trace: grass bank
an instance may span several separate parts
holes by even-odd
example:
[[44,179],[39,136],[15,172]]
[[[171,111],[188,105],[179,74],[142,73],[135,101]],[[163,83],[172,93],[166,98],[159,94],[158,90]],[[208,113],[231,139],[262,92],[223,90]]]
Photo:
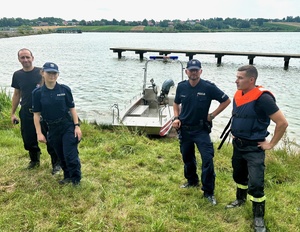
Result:
[[[230,145],[224,145],[221,151],[216,150],[215,156],[216,182],[216,190],[215,194],[219,204],[213,207],[202,196],[200,188],[184,189],[178,187],[185,181],[183,177],[183,167],[177,139],[173,138],[151,139],[138,133],[128,131],[124,128],[116,130],[103,125],[94,125],[86,122],[82,122],[83,139],[79,145],[83,176],[81,185],[74,187],[70,185],[62,187],[58,185],[57,181],[62,178],[62,173],[55,176],[50,175],[51,167],[50,158],[46,151],[46,147],[42,144],[41,166],[33,170],[25,170],[29,161],[28,154],[24,151],[20,134],[19,125],[12,126],[9,122],[10,99],[2,92],[0,96],[1,123],[0,132],[0,198],[1,210],[0,225],[1,231],[120,231],[151,231],[162,232],[185,231],[194,232],[251,231],[252,217],[251,203],[248,201],[244,207],[230,210],[224,210],[225,205],[235,198],[235,185],[232,179],[231,156],[232,150]],[[269,229],[276,232],[299,231],[300,226],[299,217],[300,204],[298,198],[300,185],[299,160],[299,153],[288,154],[285,148],[267,152],[266,165],[266,223]],[[201,163],[199,158],[199,170]]]

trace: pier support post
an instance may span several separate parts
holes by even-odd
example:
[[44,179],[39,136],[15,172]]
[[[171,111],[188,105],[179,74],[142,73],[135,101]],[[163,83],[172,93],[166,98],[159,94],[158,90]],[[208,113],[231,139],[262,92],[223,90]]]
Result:
[[122,52],[127,50],[118,49],[114,49],[113,51],[114,53],[118,53],[118,59],[121,59],[122,57]]
[[122,51],[118,51],[118,59],[121,59],[122,57]]
[[141,60],[143,60],[143,54],[148,52],[146,51],[135,51],[135,54],[139,54],[140,61]]
[[215,54],[215,58],[217,58],[217,66],[220,66],[222,61],[222,57],[225,55],[222,54]]
[[289,66],[289,63],[290,57],[284,57],[284,70],[287,70]]
[[172,53],[170,52],[162,51],[164,52],[160,51],[159,54],[160,55],[168,56],[168,55]]
[[190,57],[189,58],[189,60],[192,60],[194,55],[197,55],[194,53],[186,53],[186,56]]
[[249,62],[249,64],[252,65],[254,64],[254,60],[255,56],[254,55],[250,55],[248,56]]

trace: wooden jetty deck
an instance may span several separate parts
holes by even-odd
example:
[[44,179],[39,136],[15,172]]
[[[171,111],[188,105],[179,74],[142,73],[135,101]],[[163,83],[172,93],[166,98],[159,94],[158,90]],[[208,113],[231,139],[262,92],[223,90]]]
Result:
[[82,31],[80,29],[76,28],[57,28],[56,31],[56,33],[82,33]]
[[144,53],[151,52],[158,52],[160,56],[161,55],[165,55],[166,56],[172,53],[182,53],[189,57],[189,59],[193,59],[193,56],[197,54],[215,55],[215,58],[217,58],[217,65],[221,65],[222,59],[222,57],[226,55],[233,56],[247,56],[249,60],[249,64],[253,64],[255,56],[256,57],[276,57],[283,58],[284,60],[284,69],[287,70],[289,66],[289,60],[292,58],[300,58],[300,54],[292,54],[272,53],[268,53],[250,52],[246,52],[224,51],[218,51],[196,50],[186,50],[164,49],[160,49],[142,48],[120,47],[114,47],[110,48],[114,53],[118,53],[118,58],[121,59],[122,57],[122,52],[129,51],[134,51],[136,55],[137,53],[142,61],[144,57]]

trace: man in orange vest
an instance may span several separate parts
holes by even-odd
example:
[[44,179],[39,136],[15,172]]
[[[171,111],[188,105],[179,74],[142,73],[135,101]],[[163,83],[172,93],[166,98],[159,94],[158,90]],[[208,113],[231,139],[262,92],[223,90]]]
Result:
[[[252,65],[246,65],[238,68],[236,79],[237,91],[234,96],[232,118],[231,128],[230,129],[233,136],[233,154],[232,158],[233,178],[237,185],[236,196],[236,200],[226,206],[227,209],[237,207],[244,204],[248,195],[253,204],[253,211],[255,231],[267,231],[264,223],[265,205],[264,182],[265,160],[265,151],[273,148],[279,141],[285,133],[288,123],[283,114],[276,104],[275,98],[272,93],[260,86],[256,86],[256,82],[258,75],[257,69]],[[267,130],[271,120],[276,124],[273,137],[269,141],[265,138],[270,134]]]

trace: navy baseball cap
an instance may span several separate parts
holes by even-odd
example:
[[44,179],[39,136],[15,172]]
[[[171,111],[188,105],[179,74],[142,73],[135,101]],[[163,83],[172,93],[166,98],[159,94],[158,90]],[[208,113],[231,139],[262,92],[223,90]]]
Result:
[[186,69],[187,68],[188,70],[192,70],[194,69],[198,70],[201,69],[201,62],[199,60],[195,59],[192,59],[188,61]]
[[50,62],[46,62],[43,66],[43,71],[48,72],[54,72],[59,73],[59,71],[58,66],[54,63]]

